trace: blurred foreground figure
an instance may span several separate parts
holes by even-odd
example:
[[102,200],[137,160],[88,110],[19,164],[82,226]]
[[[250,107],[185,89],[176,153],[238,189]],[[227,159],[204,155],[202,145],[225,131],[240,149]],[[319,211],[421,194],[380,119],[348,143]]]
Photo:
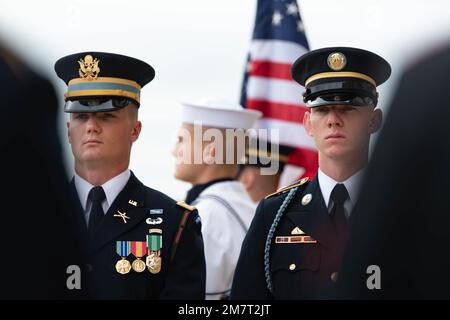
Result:
[[69,266],[81,266],[81,252],[71,227],[71,220],[73,216],[71,201],[66,195],[69,194],[56,127],[57,105],[54,89],[50,83],[33,72],[6,49],[0,45],[0,104],[3,123],[1,127],[0,145],[2,173],[2,191],[1,195],[2,211],[0,238],[2,245],[2,256],[0,264],[0,299],[55,299],[84,298],[82,283],[80,290],[76,289],[69,290],[66,281],[75,272]]
[[372,299],[411,299],[450,298],[450,281],[448,275],[450,268],[450,259],[447,253],[450,245],[450,204],[449,200],[450,188],[450,149],[449,145],[450,131],[447,117],[450,113],[450,96],[448,92],[450,81],[450,46],[445,49],[437,51],[414,65],[404,74],[388,114],[386,123],[381,133],[368,169],[359,204],[355,207],[353,224],[339,282],[341,298]]

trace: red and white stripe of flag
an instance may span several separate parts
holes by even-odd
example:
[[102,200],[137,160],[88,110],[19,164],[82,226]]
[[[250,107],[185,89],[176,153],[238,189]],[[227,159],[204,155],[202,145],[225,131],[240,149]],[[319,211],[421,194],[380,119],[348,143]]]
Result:
[[302,101],[303,88],[291,78],[290,70],[293,63],[296,59],[308,51],[305,47],[293,42],[280,40],[253,40],[250,49],[250,67],[247,88],[247,99],[246,104],[247,108],[262,111],[264,116],[258,121],[256,128],[271,129],[279,129],[279,143],[297,148],[288,160],[290,164],[297,167],[302,166],[304,170],[289,168],[284,169],[290,172],[299,172],[291,179],[295,179],[299,175],[312,177],[317,171],[317,151],[314,141],[305,131],[302,122],[306,108]]

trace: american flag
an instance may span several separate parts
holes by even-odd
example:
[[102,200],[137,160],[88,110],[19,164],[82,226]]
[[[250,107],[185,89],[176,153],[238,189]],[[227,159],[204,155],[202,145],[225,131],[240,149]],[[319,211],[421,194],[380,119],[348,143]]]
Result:
[[302,100],[303,88],[291,78],[290,71],[292,63],[309,49],[298,7],[296,0],[258,0],[254,31],[241,93],[241,104],[245,107],[263,112],[263,116],[258,122],[255,128],[272,129],[279,129],[279,144],[297,148],[289,158],[289,165],[304,168],[303,176],[311,177],[315,175],[318,167],[318,157],[314,142],[307,134],[302,125],[304,112],[307,110]]

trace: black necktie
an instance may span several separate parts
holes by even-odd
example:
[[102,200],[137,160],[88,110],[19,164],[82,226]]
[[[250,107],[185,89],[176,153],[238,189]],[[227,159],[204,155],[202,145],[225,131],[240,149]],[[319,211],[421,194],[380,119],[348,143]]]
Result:
[[330,197],[334,204],[331,214],[338,234],[345,234],[347,231],[347,227],[348,223],[345,214],[344,202],[349,198],[349,195],[345,185],[340,183],[335,186],[331,193]]
[[102,206],[102,202],[106,197],[104,190],[101,186],[97,186],[92,188],[89,193],[88,198],[92,204],[90,212],[88,228],[90,235],[93,235],[96,229],[100,223],[104,216],[104,212]]

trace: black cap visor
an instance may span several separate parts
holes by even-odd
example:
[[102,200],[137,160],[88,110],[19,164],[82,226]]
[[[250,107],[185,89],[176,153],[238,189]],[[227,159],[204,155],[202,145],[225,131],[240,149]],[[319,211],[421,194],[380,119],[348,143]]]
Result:
[[375,107],[376,105],[373,99],[369,97],[364,97],[352,95],[340,94],[332,94],[328,95],[320,96],[312,100],[306,102],[308,107],[313,108],[322,106],[333,105],[349,105],[357,107],[363,107],[368,106]]
[[71,101],[67,101],[63,110],[67,113],[91,113],[100,112],[113,111],[121,109],[133,103],[133,101],[129,99],[123,98],[110,98],[106,99],[98,98],[90,98],[88,99]]
[[303,95],[305,103],[310,107],[316,107],[326,105],[334,105],[339,104],[343,105],[364,106],[371,106],[375,107],[377,103],[378,94],[375,87],[368,82],[362,80],[348,79],[344,79],[337,81],[328,79],[325,81],[315,81],[308,85],[304,94]]

